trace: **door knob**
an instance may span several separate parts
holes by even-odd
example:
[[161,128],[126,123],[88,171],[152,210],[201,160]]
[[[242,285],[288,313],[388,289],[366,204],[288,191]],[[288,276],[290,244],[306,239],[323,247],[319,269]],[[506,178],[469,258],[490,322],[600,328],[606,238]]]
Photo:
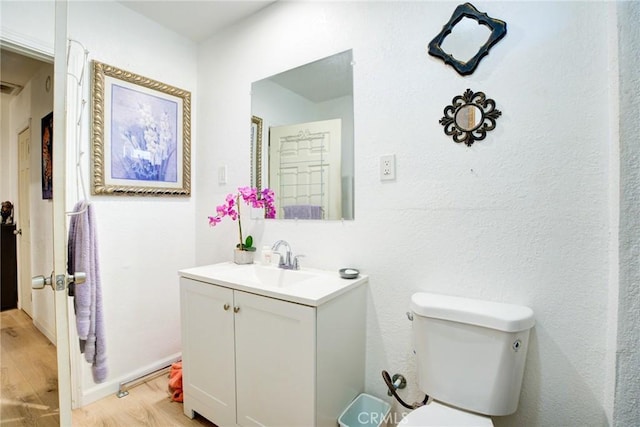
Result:
[[18,230],[14,230],[13,233],[15,235],[22,235],[22,230],[20,229],[16,229]]
[[61,291],[66,289],[68,284],[72,283],[79,284],[85,283],[86,279],[86,273],[82,272],[75,272],[75,275],[60,275],[54,276],[53,272],[48,278],[41,275],[32,277],[32,289],[43,289],[46,285],[51,286],[53,290]]
[[77,285],[82,284],[86,282],[86,273],[84,272],[79,272],[75,271],[74,275],[68,275],[67,278],[67,284],[71,283],[75,283]]
[[32,277],[32,289],[42,289],[46,286],[48,285],[53,287],[52,282],[53,284],[53,272],[50,277],[46,277],[42,275],[40,275]]

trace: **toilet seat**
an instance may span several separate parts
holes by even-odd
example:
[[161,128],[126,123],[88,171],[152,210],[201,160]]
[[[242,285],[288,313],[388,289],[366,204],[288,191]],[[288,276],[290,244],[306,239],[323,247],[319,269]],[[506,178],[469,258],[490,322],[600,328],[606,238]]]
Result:
[[488,417],[468,412],[450,407],[435,401],[433,401],[425,405],[414,410],[405,416],[398,424],[399,427],[459,427],[493,427],[492,420]]

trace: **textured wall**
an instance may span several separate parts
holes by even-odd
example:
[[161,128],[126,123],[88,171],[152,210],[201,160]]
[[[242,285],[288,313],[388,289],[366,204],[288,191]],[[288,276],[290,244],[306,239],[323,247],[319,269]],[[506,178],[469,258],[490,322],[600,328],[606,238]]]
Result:
[[[192,222],[195,204],[192,198],[91,196],[95,207],[98,227],[104,295],[108,355],[110,375],[106,386],[94,387],[90,374],[84,376],[84,389],[91,400],[112,392],[120,381],[131,379],[131,375],[154,366],[160,361],[180,352],[178,269],[193,265],[194,251],[192,243],[194,239]],[[69,7],[69,36],[82,42],[90,52],[91,58],[195,93],[196,68],[194,44],[141,17],[115,2],[74,2]],[[86,119],[81,145],[86,154],[90,152],[88,114]],[[85,182],[89,183],[89,155],[83,158]],[[196,110],[192,107],[194,128]],[[68,178],[75,179],[74,170]],[[197,134],[193,128],[192,139]]]
[[[370,275],[366,370],[368,392],[386,398],[380,370],[403,373],[410,383],[402,395],[410,401],[418,399],[409,324],[405,315],[412,292],[429,291],[528,305],[534,310],[537,322],[532,334],[520,406],[516,414],[495,421],[498,426],[559,426],[606,425],[612,409],[604,391],[611,388],[612,359],[608,359],[609,235],[610,114],[608,60],[609,33],[607,4],[579,2],[485,2],[474,6],[508,23],[508,32],[470,77],[462,77],[426,53],[426,46],[450,17],[456,2],[293,2],[274,5],[200,46],[198,68],[200,123],[197,185],[200,190],[196,205],[196,256],[198,264],[229,260],[237,228],[230,221],[210,230],[205,219],[234,187],[249,183],[248,134],[251,81],[353,47],[355,106],[355,222],[256,221],[247,226],[261,246],[282,238],[288,240],[296,253],[305,253],[304,265],[334,270],[353,265]],[[445,105],[468,88],[486,93],[503,113],[496,130],[471,148],[453,143],[438,123]],[[379,179],[379,156],[396,153],[397,181],[381,183]],[[229,184],[217,185],[217,167],[227,164]]]
[[17,196],[17,189],[14,184],[16,181],[10,178],[17,173],[17,149],[13,147],[12,141],[14,140],[10,131],[10,115],[9,113],[11,97],[3,94],[0,98],[0,190],[0,199],[5,200],[16,200]]
[[640,426],[640,357],[638,346],[640,342],[640,165],[640,25],[640,2],[621,2],[618,6],[619,37],[620,43],[619,55],[620,89],[620,165],[621,179],[620,208],[620,273],[617,356],[616,395],[614,418],[616,426]]
[[[51,200],[42,200],[41,171],[41,119],[53,110],[53,100],[52,93],[45,90],[45,79],[53,74],[53,65],[45,64],[34,75],[17,96],[11,98],[7,113],[8,121],[2,128],[9,136],[3,143],[3,155],[12,166],[2,172],[3,186],[10,188],[11,193],[0,195],[1,200],[10,200],[15,204],[14,221],[19,222],[18,211],[21,205],[18,199],[18,149],[17,142],[19,133],[30,126],[30,161],[29,168],[31,259],[31,275],[48,274],[52,267],[52,205]],[[39,330],[55,343],[55,321],[53,309],[53,291],[48,287],[43,290],[31,293],[31,308],[26,308],[20,292],[20,305],[33,319]],[[30,278],[26,278],[25,284],[30,287]],[[25,295],[30,295],[28,289]]]
[[[194,198],[105,196],[89,196],[95,208],[101,265],[107,341],[107,354],[110,373],[106,383],[99,386],[94,385],[88,369],[84,369],[83,383],[84,403],[115,392],[121,381],[127,381],[140,374],[177,355],[181,350],[179,300],[177,269],[194,265]],[[194,43],[144,18],[117,2],[70,2],[69,7],[69,37],[81,42],[90,52],[89,59],[94,59],[192,92],[192,103],[196,102],[196,51]],[[90,169],[89,104],[82,127],[80,147],[85,154],[81,159],[85,183],[90,186],[89,173]],[[73,157],[69,160],[68,179],[70,188],[77,188],[75,161]],[[196,140],[197,109],[192,105],[192,139]],[[70,206],[83,193],[69,190]],[[75,153],[74,142],[69,140],[69,151]],[[87,85],[84,99],[91,99]],[[70,135],[76,130],[69,126]]]

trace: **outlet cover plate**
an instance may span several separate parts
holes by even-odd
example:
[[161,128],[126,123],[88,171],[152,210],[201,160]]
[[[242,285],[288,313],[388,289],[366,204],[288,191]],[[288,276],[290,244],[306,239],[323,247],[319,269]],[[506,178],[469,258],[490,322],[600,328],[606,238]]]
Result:
[[389,155],[384,155],[380,157],[380,180],[382,181],[395,180],[396,176],[396,169],[395,154],[391,154]]

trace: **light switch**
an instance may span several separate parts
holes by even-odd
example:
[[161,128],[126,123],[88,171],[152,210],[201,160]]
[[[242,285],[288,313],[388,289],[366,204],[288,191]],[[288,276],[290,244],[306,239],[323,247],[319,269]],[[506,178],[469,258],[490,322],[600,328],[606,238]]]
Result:
[[222,185],[227,183],[227,166],[225,165],[218,167],[218,183]]

